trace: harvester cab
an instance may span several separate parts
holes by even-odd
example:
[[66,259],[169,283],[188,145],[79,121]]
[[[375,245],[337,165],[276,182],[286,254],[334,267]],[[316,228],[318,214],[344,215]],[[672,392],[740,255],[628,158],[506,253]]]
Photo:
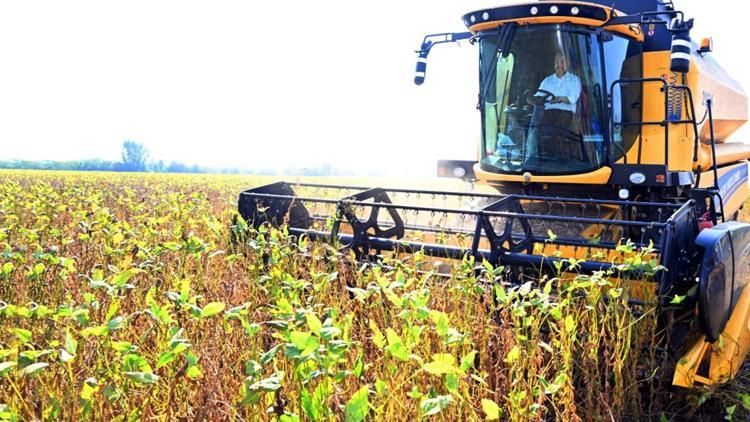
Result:
[[[742,89],[710,58],[710,43],[694,44],[690,37],[692,22],[670,2],[655,0],[630,0],[617,10],[605,2],[544,1],[479,10],[462,16],[468,31],[426,35],[418,53],[415,84],[425,83],[428,55],[436,45],[466,40],[478,47],[481,138],[476,161],[445,160],[438,163],[438,175],[475,180],[497,188],[498,194],[410,189],[394,189],[280,182],[241,192],[239,199],[239,215],[255,229],[265,224],[286,225],[290,234],[327,242],[353,252],[358,261],[379,262],[387,255],[421,254],[439,259],[473,260],[504,268],[504,281],[517,285],[566,267],[579,272],[605,272],[615,279],[648,285],[633,295],[632,305],[656,304],[664,318],[664,347],[673,363],[672,382],[676,385],[717,384],[735,377],[750,349],[750,289],[745,289],[750,273],[750,225],[734,222],[747,195],[749,145],[725,140],[747,120],[747,98]],[[646,258],[639,265],[623,265],[635,252]]]

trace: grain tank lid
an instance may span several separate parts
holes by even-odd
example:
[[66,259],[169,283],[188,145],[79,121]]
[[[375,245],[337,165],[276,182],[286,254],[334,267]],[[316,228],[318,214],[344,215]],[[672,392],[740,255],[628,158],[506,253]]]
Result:
[[[694,57],[694,62],[698,69],[700,74],[709,77],[715,82],[726,86],[736,92],[745,95],[745,92],[741,84],[735,79],[713,58],[711,54],[702,54]],[[697,44],[693,43],[693,49],[697,51]]]

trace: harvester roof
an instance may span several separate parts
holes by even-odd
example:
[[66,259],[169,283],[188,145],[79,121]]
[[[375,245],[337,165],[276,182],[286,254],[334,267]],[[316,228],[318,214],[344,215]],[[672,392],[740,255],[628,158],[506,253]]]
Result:
[[462,20],[472,33],[490,30],[509,22],[514,22],[527,25],[558,23],[567,23],[592,27],[602,27],[607,26],[608,30],[619,33],[644,42],[644,51],[654,51],[669,50],[671,46],[671,35],[664,25],[636,24],[612,24],[611,19],[617,17],[634,14],[667,11],[671,10],[672,6],[656,0],[640,0],[617,3],[613,8],[612,3],[604,0],[587,2],[573,1],[551,1],[545,0],[477,10],[464,15]]

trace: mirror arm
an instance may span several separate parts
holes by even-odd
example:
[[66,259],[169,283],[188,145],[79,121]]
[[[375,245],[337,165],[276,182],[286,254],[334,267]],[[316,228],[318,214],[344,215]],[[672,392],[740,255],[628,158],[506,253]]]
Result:
[[414,80],[415,84],[420,85],[424,82],[426,76],[427,58],[432,47],[438,44],[453,42],[457,42],[462,40],[471,38],[474,35],[470,32],[463,32],[461,33],[446,33],[432,34],[425,36],[420,48],[421,49],[415,52],[418,54]]

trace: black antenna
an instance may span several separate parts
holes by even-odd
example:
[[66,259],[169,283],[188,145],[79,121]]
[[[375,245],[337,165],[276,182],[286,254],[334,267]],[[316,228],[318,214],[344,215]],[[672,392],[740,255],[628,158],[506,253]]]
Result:
[[613,1],[612,5],[610,8],[610,12],[608,20],[605,23],[605,25],[612,19],[614,18],[615,4],[617,3]]

